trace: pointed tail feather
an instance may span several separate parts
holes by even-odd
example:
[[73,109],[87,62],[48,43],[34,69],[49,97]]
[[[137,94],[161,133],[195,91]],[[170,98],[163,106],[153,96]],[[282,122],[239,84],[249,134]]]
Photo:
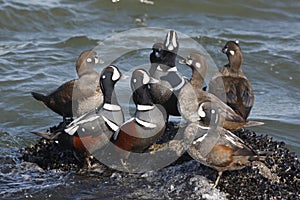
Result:
[[266,124],[264,122],[254,121],[247,121],[247,122],[244,127],[251,127],[256,126],[260,126]]
[[57,138],[57,136],[61,134],[63,132],[58,132],[54,134],[55,133],[45,132],[30,132],[34,134],[42,137],[49,140],[53,140]]
[[44,95],[39,93],[33,92],[31,92],[31,94],[33,97],[34,98],[39,101],[47,102],[45,101],[47,101],[47,97]]

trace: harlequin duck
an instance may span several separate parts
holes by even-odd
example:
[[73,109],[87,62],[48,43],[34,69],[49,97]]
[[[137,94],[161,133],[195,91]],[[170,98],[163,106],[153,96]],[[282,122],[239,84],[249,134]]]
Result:
[[218,171],[218,176],[215,182],[214,186],[215,188],[218,184],[223,171],[234,170],[238,170],[243,168],[249,165],[253,161],[263,161],[265,158],[265,156],[259,155],[251,147],[246,145],[242,140],[235,135],[229,131],[223,128],[219,124],[221,121],[220,116],[219,109],[210,103],[202,103],[199,107],[198,113],[200,118],[201,118],[202,124],[194,123],[189,124],[185,130],[185,136],[189,138],[195,138],[191,145],[189,146],[188,151],[191,157],[203,164],[212,168]]
[[[92,50],[88,50],[81,53],[76,63],[76,69],[79,79],[71,80],[63,84],[50,94],[46,95],[41,94],[34,92],[31,93],[34,98],[42,102],[49,108],[53,111],[62,116],[63,116],[64,120],[69,117],[78,116],[81,114],[91,110],[95,108],[103,102],[103,95],[101,90],[99,86],[99,74],[92,69],[98,63],[103,61],[99,59],[96,52]],[[88,88],[84,86],[88,84]],[[77,106],[83,104],[84,106]],[[77,107],[72,108],[72,106],[76,106]],[[73,110],[77,112],[73,113]],[[78,112],[76,111],[78,107]]]
[[100,78],[100,86],[103,92],[104,98],[103,104],[96,109],[79,117],[73,121],[65,128],[63,132],[54,133],[48,133],[32,132],[43,137],[47,139],[54,139],[63,145],[74,148],[76,150],[83,151],[87,151],[92,154],[95,151],[105,146],[109,141],[114,132],[117,131],[120,126],[124,121],[124,117],[123,112],[117,100],[114,89],[116,82],[122,77],[121,73],[117,67],[111,65],[103,69]]
[[223,101],[233,109],[237,113],[242,116],[245,120],[247,119],[253,106],[254,102],[254,94],[250,83],[245,75],[242,70],[242,63],[243,59],[241,49],[237,41],[228,41],[222,50],[222,52],[226,54],[228,59],[229,63],[220,69],[220,73],[216,74],[212,79],[209,84],[209,91],[215,95]]
[[132,74],[131,82],[131,86],[133,93],[133,100],[136,106],[136,111],[133,117],[124,123],[120,128],[113,136],[111,140],[118,148],[126,151],[125,157],[128,157],[130,152],[140,153],[145,151],[148,147],[154,143],[161,137],[164,132],[166,124],[166,113],[164,113],[164,109],[159,105],[154,104],[149,93],[148,87],[150,83],[154,83],[158,81],[150,77],[146,71],[142,69],[136,69]]
[[161,77],[166,76],[171,72],[174,72],[174,76],[179,76],[182,80],[181,87],[185,81],[177,70],[176,64],[176,58],[179,46],[177,35],[175,31],[171,30],[167,34],[166,38],[163,44],[159,43],[154,44],[150,56],[151,67],[149,71],[150,76],[161,81],[155,84],[151,84],[150,93],[154,103],[163,105],[166,110],[168,114],[176,116],[180,115],[177,108],[177,98],[173,91],[180,88],[172,88],[170,82],[161,79]]
[[185,64],[192,69],[192,77],[188,84],[186,84],[180,91],[178,97],[179,101],[178,102],[178,107],[182,116],[188,121],[195,122],[199,120],[199,116],[197,113],[198,108],[201,103],[207,102],[211,102],[219,109],[220,113],[225,120],[223,122],[223,128],[230,130],[235,130],[244,127],[254,126],[258,125],[262,125],[263,123],[251,121],[246,121],[231,108],[214,95],[202,90],[203,78],[204,74],[200,74],[205,72],[207,67],[206,61],[205,61],[204,57],[196,54],[192,54],[186,59],[181,62],[185,63]]

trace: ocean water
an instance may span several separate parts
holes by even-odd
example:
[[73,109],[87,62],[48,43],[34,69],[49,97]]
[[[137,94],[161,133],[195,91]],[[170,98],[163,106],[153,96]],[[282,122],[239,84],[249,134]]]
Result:
[[[108,0],[79,2],[70,0],[53,0],[45,2],[36,0],[28,2],[17,0],[0,0],[0,76],[0,109],[1,113],[0,122],[0,194],[7,198],[14,198],[38,197],[47,194],[49,199],[57,188],[64,184],[64,190],[68,191],[68,184],[80,184],[80,177],[53,171],[44,172],[33,164],[20,162],[18,149],[26,147],[39,139],[29,131],[38,130],[45,130],[61,121],[61,118],[31,97],[30,91],[46,93],[56,88],[64,82],[76,77],[75,64],[77,57],[83,50],[97,48],[105,63],[96,69],[100,72],[102,67],[112,62],[118,65],[123,72],[128,74],[135,68],[149,64],[149,54],[152,43],[163,41],[166,31],[172,29],[178,32],[180,47],[195,51],[208,52],[211,65],[215,70],[228,62],[221,50],[227,40],[239,40],[244,55],[243,70],[253,85],[255,96],[255,104],[250,116],[251,120],[263,121],[266,125],[250,128],[259,134],[268,134],[276,140],[285,142],[290,150],[300,155],[300,67],[300,2],[277,0],[270,2],[259,0],[229,2],[193,0],[184,1],[178,0],[167,1],[159,0],[148,1],[124,0],[114,3]],[[103,198],[112,198],[114,186],[99,185],[106,193]],[[126,94],[129,90],[127,84],[119,85],[118,90],[126,92],[120,96],[126,106]],[[69,197],[69,199],[80,193],[85,198],[94,198],[90,195],[84,196],[84,189],[77,188]],[[185,46],[187,38],[197,42],[194,46]],[[95,180],[88,183],[93,185]]]

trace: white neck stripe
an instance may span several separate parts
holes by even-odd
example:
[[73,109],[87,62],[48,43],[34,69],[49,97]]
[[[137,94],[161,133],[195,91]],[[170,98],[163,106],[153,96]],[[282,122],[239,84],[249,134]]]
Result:
[[172,87],[172,91],[175,91],[180,89],[184,86],[185,82],[184,78],[182,78],[182,80],[180,84],[173,88]]
[[199,142],[202,142],[204,140],[208,133],[205,134],[201,137],[197,139],[194,141],[193,140],[193,144],[195,144]]
[[137,108],[137,110],[142,111],[146,111],[154,109],[154,105],[139,105],[138,103]]
[[151,123],[146,121],[140,120],[142,119],[135,118],[136,122],[141,125],[148,128],[156,128],[157,127],[156,124]]
[[[166,71],[168,72],[177,72],[178,71],[176,66],[172,67],[171,68]],[[159,64],[157,67],[157,70],[162,71],[164,71]]]
[[118,105],[116,105],[112,104],[104,103],[103,108],[110,111],[120,111],[121,109],[122,108]]
[[204,126],[203,126],[199,124],[198,125],[201,129],[208,130],[212,128]]
[[170,72],[173,71],[173,72],[177,72],[178,71],[176,66],[172,67],[166,71]]
[[120,127],[115,124],[115,123],[103,116],[102,117],[107,124],[113,131],[117,131],[119,128]]
[[160,65],[158,65],[157,68],[157,70],[162,71],[163,71]]

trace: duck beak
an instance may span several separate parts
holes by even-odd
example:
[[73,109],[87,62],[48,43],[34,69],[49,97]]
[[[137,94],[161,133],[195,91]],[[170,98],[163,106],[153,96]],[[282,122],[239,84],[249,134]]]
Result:
[[122,74],[120,78],[120,80],[125,80],[129,78],[130,76]]
[[225,46],[222,50],[223,53],[226,54],[228,50],[227,46],[226,48]]
[[159,83],[160,81],[159,80],[152,77],[150,77],[150,79],[149,83]]
[[179,60],[179,64],[187,64],[187,60],[185,59],[181,59],[183,60]]

